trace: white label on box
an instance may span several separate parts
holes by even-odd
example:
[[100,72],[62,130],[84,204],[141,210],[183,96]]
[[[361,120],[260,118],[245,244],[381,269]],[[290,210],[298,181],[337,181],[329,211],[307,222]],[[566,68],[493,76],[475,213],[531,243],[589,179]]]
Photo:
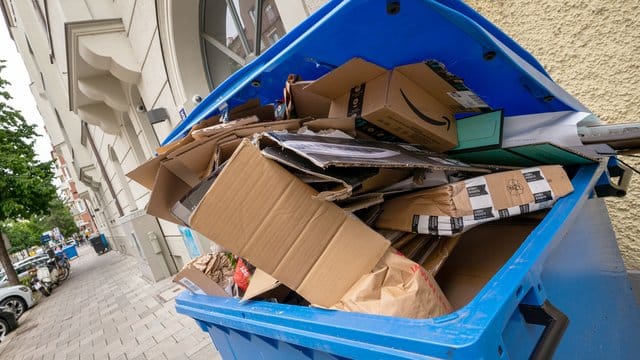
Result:
[[182,284],[189,290],[195,294],[206,295],[206,293],[194,283],[188,279],[187,278],[183,278],[178,281]]
[[480,108],[489,107],[481,98],[471,91],[459,91],[455,92],[448,92],[447,94],[453,99],[461,105],[466,108]]

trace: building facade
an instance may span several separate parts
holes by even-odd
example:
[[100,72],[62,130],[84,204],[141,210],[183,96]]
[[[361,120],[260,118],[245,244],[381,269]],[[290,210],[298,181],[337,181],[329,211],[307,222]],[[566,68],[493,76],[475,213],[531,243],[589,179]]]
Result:
[[55,177],[58,182],[59,194],[62,201],[70,210],[76,224],[81,233],[86,235],[99,233],[94,221],[95,216],[92,211],[93,207],[89,205],[87,199],[80,197],[75,181],[72,176],[62,151],[52,150],[51,155],[54,162],[55,170]]
[[[194,256],[209,249],[209,240],[186,229],[145,214],[149,191],[126,177],[127,173],[154,155],[155,150],[172,129],[217,85],[289,31],[323,4],[323,0],[33,0],[0,0],[2,10],[16,45],[23,58],[33,82],[31,88],[57,154],[66,160],[68,171],[76,183],[77,196],[85,201],[99,231],[105,234],[115,249],[137,258],[144,274],[150,279],[156,280],[172,275]],[[605,120],[633,120],[626,111],[638,97],[634,81],[624,78],[600,79],[616,89],[625,89],[628,101],[616,107],[604,105],[617,100],[616,94],[604,93],[599,84],[574,76],[582,63],[603,64],[586,76],[615,73],[638,74],[638,69],[622,54],[640,43],[635,19],[640,18],[640,7],[580,0],[580,6],[548,0],[525,7],[515,1],[499,2],[471,0],[471,4],[533,52],[560,82]],[[614,217],[629,268],[640,268],[635,231],[623,219],[639,209],[624,204],[635,204],[640,197],[634,187],[631,198],[612,204],[612,209],[623,208],[627,215]],[[599,24],[603,29],[629,41],[607,43],[607,54],[620,54],[619,61],[610,61],[601,50],[602,42],[586,24]],[[588,41],[573,34],[592,33],[594,41]]]
[[[126,174],[151,157],[161,142],[210,90],[309,15],[312,10],[304,1],[265,0],[257,11],[255,1],[91,0],[70,1],[60,0],[0,0],[2,11],[16,46],[24,61],[32,81],[31,89],[51,139],[56,158],[61,164],[59,175],[76,180],[63,182],[65,199],[74,205],[79,226],[88,226],[92,219],[98,232],[105,234],[114,249],[137,258],[140,268],[148,279],[157,280],[173,275],[191,258],[208,250],[212,243],[204,237],[189,230],[145,214],[145,207],[149,197],[149,191],[127,178]],[[260,47],[255,46],[256,37],[260,38]],[[262,28],[257,37],[256,27]]]

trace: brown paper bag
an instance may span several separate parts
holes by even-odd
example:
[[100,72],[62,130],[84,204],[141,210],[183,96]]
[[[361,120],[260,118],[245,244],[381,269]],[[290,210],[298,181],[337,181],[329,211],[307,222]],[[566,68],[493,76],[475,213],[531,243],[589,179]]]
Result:
[[389,249],[377,265],[372,273],[362,276],[332,308],[341,310],[373,314],[412,318],[429,318],[443,315],[452,311],[452,307],[433,278],[418,264],[408,259],[393,249]]

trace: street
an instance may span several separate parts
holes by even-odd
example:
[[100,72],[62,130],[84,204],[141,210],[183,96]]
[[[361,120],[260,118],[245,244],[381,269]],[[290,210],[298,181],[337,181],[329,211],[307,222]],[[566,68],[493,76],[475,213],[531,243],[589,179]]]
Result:
[[72,272],[70,277],[48,297],[42,297],[37,305],[28,311],[19,320],[19,328],[7,336],[0,346],[0,359],[127,359],[221,359],[208,335],[199,329],[194,320],[175,312],[174,298],[183,289],[168,279],[153,284],[142,278],[135,259],[112,251],[99,257],[90,246],[78,247],[79,257],[71,261]]

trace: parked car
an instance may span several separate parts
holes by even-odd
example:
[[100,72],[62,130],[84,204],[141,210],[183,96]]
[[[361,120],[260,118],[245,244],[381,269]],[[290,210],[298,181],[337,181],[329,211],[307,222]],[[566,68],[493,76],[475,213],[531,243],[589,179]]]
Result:
[[17,319],[28,309],[35,305],[35,300],[32,292],[29,287],[21,285],[11,286],[0,288],[0,307],[4,307],[14,312]]
[[[29,275],[29,270],[32,266],[34,264],[40,261],[48,259],[48,256],[45,254],[39,254],[14,263],[13,266],[16,272],[19,281],[21,281]],[[3,270],[0,274],[0,287],[5,287],[10,285],[7,278],[6,274]]]
[[17,319],[14,312],[4,307],[0,307],[0,341],[1,343],[6,335],[18,327]]

